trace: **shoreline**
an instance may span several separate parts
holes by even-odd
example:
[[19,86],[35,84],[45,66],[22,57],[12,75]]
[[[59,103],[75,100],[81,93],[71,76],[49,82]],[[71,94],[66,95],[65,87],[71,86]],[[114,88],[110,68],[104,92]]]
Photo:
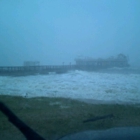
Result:
[[81,98],[75,100],[77,100],[85,103],[92,104],[102,104],[115,105],[115,104],[122,105],[140,105],[140,103],[124,102],[122,101],[114,101],[116,100],[112,101],[105,101],[101,100],[87,99],[79,99]]
[[119,101],[114,101],[116,100],[110,101],[103,100],[89,99],[77,98],[63,97],[57,97],[43,96],[36,96],[32,97],[13,95],[1,95],[0,93],[0,96],[9,97],[14,97],[12,98],[17,97],[17,98],[20,97],[18,98],[29,99],[36,99],[34,98],[38,99],[36,98],[41,99],[39,98],[43,99],[42,98],[46,99],[44,98],[49,99],[49,98],[52,99],[63,99],[76,101],[85,103],[89,104],[93,105],[91,104],[96,105],[104,105],[102,104],[109,105],[135,105],[140,106],[140,103],[129,102],[125,101],[127,102]]

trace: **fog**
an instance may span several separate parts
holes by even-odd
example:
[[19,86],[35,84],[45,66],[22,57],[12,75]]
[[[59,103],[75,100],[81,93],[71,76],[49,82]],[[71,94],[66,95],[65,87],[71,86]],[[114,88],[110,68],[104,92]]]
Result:
[[23,0],[1,0],[0,3],[0,66],[6,66],[23,65],[23,61],[40,61],[41,65],[59,64],[66,63],[64,64],[74,63],[74,59],[78,56],[91,57],[96,58],[101,57],[105,58],[110,56],[114,56],[120,53],[123,53],[128,56],[130,60],[130,64],[136,66],[140,65],[140,54],[139,56],[140,48],[140,6],[140,1],[138,0],[78,0]]

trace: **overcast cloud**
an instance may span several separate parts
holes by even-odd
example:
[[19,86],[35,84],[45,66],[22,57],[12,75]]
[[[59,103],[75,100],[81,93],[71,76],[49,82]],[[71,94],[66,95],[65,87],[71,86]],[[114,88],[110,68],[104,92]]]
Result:
[[30,61],[38,60],[42,64],[61,64],[64,62],[65,64],[74,63],[74,58],[80,55],[92,57],[96,58],[101,57],[105,58],[111,56],[116,55],[119,53],[123,53],[129,56],[131,65],[140,65],[140,0],[1,0],[0,3],[0,66],[4,66],[9,65],[13,66],[16,65],[22,65],[23,61],[32,60]]

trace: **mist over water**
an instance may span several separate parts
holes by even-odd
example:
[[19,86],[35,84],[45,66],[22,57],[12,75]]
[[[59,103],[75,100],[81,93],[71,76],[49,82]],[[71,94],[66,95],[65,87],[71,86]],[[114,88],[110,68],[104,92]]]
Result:
[[140,7],[139,9],[140,1],[138,0],[133,1],[131,0],[119,0],[115,1],[111,0],[103,1],[105,0],[69,0],[71,1],[61,0],[54,1],[40,0],[8,1],[0,0],[0,66],[22,66],[24,61],[39,61],[41,65],[62,65],[73,64],[75,63],[74,59],[79,56],[97,58],[107,58],[111,56],[117,57],[116,56],[121,53],[129,57],[129,63],[131,67],[127,68],[114,68],[90,72],[82,71],[72,71],[67,73],[61,74],[38,75],[21,77],[14,77],[0,76],[0,95],[14,95],[26,97],[34,97],[38,96],[53,97],[60,97],[88,99],[109,101],[113,101],[115,103],[120,102],[140,103],[140,91],[139,87],[140,81],[140,54],[139,56],[140,48]]
[[140,1],[138,0],[122,0],[124,1],[119,0],[115,1],[109,0],[106,1],[102,0],[72,0],[68,1],[64,0],[51,1],[41,0],[29,0],[19,1],[1,0],[0,5],[0,66],[22,66],[24,61],[40,61],[40,64],[45,65],[52,65],[66,63],[64,64],[75,63],[74,60],[77,56],[91,57],[96,58],[106,58],[111,56],[115,56],[120,53],[124,53],[124,54],[129,56],[130,65],[135,66],[140,66],[139,62],[140,58],[139,51],[140,53],[140,25],[140,7],[139,9]]

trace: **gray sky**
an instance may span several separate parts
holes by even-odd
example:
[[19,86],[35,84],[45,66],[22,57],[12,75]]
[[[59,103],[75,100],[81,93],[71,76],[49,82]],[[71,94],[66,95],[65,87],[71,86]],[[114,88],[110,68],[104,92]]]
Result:
[[62,64],[63,61],[65,64],[74,63],[74,58],[80,55],[96,58],[101,57],[105,58],[119,53],[123,53],[129,55],[130,63],[135,65],[140,63],[140,0],[0,0],[0,66],[11,65],[22,65],[23,61],[32,60],[30,61],[38,60],[42,64]]

